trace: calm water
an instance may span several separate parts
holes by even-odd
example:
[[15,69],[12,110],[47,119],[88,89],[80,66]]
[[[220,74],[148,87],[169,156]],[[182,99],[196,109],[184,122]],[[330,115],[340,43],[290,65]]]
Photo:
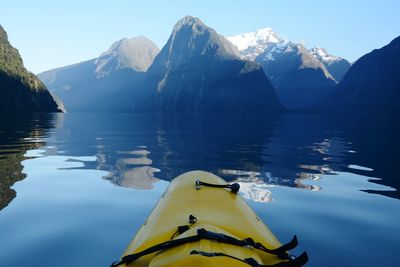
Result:
[[398,249],[400,245],[400,184],[398,155],[400,148],[398,118],[389,116],[343,118],[323,115],[288,115],[268,117],[190,116],[160,116],[117,114],[61,114],[57,115],[43,115],[20,119],[2,118],[0,124],[0,266],[107,266],[118,257],[147,217],[172,178],[184,172],[196,169],[211,171],[230,181],[239,181],[242,186],[242,195],[283,243],[295,234],[299,237],[300,245],[296,252],[307,250],[310,257],[309,266],[398,266]]

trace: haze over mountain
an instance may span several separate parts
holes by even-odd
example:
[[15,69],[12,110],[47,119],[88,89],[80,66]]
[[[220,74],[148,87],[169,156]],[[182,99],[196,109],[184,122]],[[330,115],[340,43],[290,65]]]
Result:
[[316,48],[309,50],[301,44],[289,41],[282,38],[270,28],[266,28],[255,31],[234,36],[228,38],[239,50],[242,58],[253,60],[261,65],[263,69],[275,88],[280,99],[289,109],[295,110],[302,109],[300,110],[308,109],[320,100],[325,97],[341,78],[351,64],[342,58],[329,55],[324,49]]
[[0,24],[0,109],[1,113],[7,112],[8,115],[17,114],[23,112],[60,112],[61,110],[42,82],[32,73],[26,70],[23,64],[23,61],[17,49],[12,46],[8,40],[8,37],[6,32]]
[[400,77],[399,73],[400,67],[400,37],[397,37],[387,45],[379,49],[376,49],[365,55],[355,62],[339,84],[329,96],[323,104],[323,109],[328,110],[342,112],[400,112],[400,107],[399,103],[400,95]]
[[125,38],[116,42],[96,60],[96,71],[97,77],[103,77],[108,75],[112,72],[122,69],[129,68],[139,72],[145,72],[151,64],[159,51],[158,47],[151,41],[145,37],[140,36],[138,37],[129,39]]
[[279,112],[284,110],[271,84],[259,65],[254,62],[241,60],[237,48],[223,36],[207,26],[198,18],[187,16],[180,20],[175,26],[167,43],[156,57],[158,50],[149,40],[144,38],[128,41],[124,39],[113,44],[109,50],[102,54],[99,58],[49,71],[39,74],[39,76],[51,90],[61,98],[70,111],[128,111],[151,112],[178,112],[199,113],[222,112]]
[[73,111],[129,111],[129,104],[126,88],[133,90],[142,87],[145,72],[153,61],[159,50],[153,42],[143,36],[129,39],[125,38],[114,43],[107,51],[103,53],[97,58],[76,64],[47,71],[39,74],[39,78],[49,87],[51,91],[62,99],[68,110]]

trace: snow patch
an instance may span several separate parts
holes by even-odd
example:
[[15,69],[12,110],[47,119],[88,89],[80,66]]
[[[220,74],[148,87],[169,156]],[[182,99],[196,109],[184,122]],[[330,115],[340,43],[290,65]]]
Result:
[[331,64],[332,63],[342,60],[342,58],[328,54],[328,53],[326,50],[326,49],[319,47],[315,47],[309,50],[314,57],[319,60],[325,63]]
[[226,38],[230,41],[237,47],[243,59],[254,60],[258,55],[262,53],[267,49],[269,45],[276,44],[284,42],[284,40],[277,35],[271,28],[264,28],[255,31],[228,37]]

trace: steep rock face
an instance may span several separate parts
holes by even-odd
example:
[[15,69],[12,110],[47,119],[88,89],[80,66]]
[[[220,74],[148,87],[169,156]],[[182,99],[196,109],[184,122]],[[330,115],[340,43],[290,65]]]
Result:
[[58,96],[62,99],[67,109],[71,111],[88,111],[117,112],[130,111],[132,108],[129,98],[138,90],[143,88],[143,80],[147,69],[153,61],[159,50],[153,42],[143,37],[138,37],[130,39],[123,39],[112,44],[111,47],[98,58],[72,65],[47,71],[38,75],[41,80]]
[[322,63],[315,58],[304,46],[290,42],[283,42],[268,47],[263,53],[256,57],[255,61],[259,63],[270,80],[276,89],[278,95],[282,102],[291,110],[306,110],[312,108],[315,104],[326,96],[337,83]]
[[349,61],[340,57],[331,55],[326,51],[326,49],[318,47],[315,47],[310,50],[314,57],[318,59],[321,63],[322,62],[328,71],[337,82],[340,82],[343,78],[346,73],[349,69],[351,65]]
[[399,97],[400,99],[400,77],[399,73],[400,67],[400,37],[397,37],[387,45],[379,49],[374,50],[362,57],[353,64],[343,79],[325,101],[323,109],[341,112],[400,112]]
[[24,112],[60,112],[61,110],[42,82],[32,73],[26,70],[19,52],[9,43],[7,34],[0,24],[0,96],[0,112],[10,112],[10,114]]
[[253,62],[240,60],[238,49],[225,38],[207,26],[198,18],[187,16],[182,19],[176,24],[168,41],[154,61],[147,74],[147,84],[149,89],[147,99],[151,99],[151,106],[142,106],[143,110],[148,108],[162,112],[196,112],[200,113],[217,112],[278,112],[284,110],[269,81],[265,76],[260,66]]

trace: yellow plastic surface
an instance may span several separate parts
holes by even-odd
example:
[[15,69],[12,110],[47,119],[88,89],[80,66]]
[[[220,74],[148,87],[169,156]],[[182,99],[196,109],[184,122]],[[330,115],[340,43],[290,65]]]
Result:
[[[192,171],[179,176],[172,181],[152,212],[122,256],[143,250],[157,244],[170,240],[179,225],[187,225],[191,214],[197,218],[197,223],[184,233],[175,237],[174,239],[195,235],[198,228],[204,228],[210,231],[223,233],[241,239],[250,237],[257,242],[261,243],[268,248],[275,248],[282,245],[239,195],[231,192],[227,189],[215,188],[201,186],[201,190],[196,190],[195,183],[197,179],[204,182],[218,184],[225,184],[224,180],[210,173],[202,171]],[[199,255],[190,255],[191,250],[197,250],[207,252],[221,252],[242,259],[252,257],[261,264],[272,264],[282,261],[275,256],[254,249],[230,245],[207,240],[202,240],[198,242],[190,243],[161,252],[150,254],[128,265],[129,267],[138,266],[164,267],[169,266],[239,266],[249,266],[245,263],[226,257],[207,257]]]

